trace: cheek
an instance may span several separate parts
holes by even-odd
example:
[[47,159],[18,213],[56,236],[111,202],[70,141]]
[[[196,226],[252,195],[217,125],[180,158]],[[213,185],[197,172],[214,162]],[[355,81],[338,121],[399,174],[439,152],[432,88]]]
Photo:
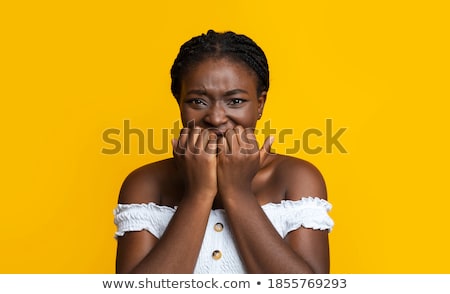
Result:
[[199,112],[198,111],[194,111],[187,109],[180,109],[180,114],[182,122],[184,127],[188,127],[188,124],[191,128],[193,125],[194,122],[196,126],[197,124],[198,126],[200,119],[201,121],[201,116]]
[[230,118],[237,123],[245,127],[254,127],[256,123],[257,118],[256,117],[253,113],[246,112],[242,111],[244,112],[237,112],[229,115]]

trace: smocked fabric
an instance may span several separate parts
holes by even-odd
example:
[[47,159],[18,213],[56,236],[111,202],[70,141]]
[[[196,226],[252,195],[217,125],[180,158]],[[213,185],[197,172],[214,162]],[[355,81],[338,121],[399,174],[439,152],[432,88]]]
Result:
[[[215,209],[210,212],[206,230],[194,273],[218,274],[223,273],[247,273],[241,260],[232,235],[225,210],[221,209]],[[334,223],[328,213],[332,207],[328,201],[317,197],[305,197],[297,201],[284,200],[279,203],[268,203],[261,207],[281,237],[285,238],[288,233],[301,227],[331,232]],[[119,204],[113,211],[116,228],[115,238],[122,236],[127,232],[146,230],[159,239],[162,235],[175,212],[176,208],[158,205],[152,202],[144,204]]]

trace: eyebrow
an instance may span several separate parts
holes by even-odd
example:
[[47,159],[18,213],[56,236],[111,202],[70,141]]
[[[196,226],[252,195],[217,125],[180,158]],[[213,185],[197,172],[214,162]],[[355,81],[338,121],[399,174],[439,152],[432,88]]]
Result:
[[248,94],[248,92],[242,89],[232,89],[234,90],[227,91],[225,94],[225,96],[232,96],[236,94],[245,93],[243,94]]
[[[234,96],[232,95],[243,93],[247,94],[249,93],[245,90],[241,89],[233,89],[233,90],[226,91],[224,96]],[[203,89],[194,89],[187,92],[188,96],[189,94],[206,95],[207,93],[207,91]]]

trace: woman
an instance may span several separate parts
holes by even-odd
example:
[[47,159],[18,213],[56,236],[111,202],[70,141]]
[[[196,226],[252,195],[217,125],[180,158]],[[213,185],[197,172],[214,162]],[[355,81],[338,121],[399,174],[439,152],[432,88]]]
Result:
[[172,83],[171,90],[178,103],[184,128],[178,139],[173,141],[173,158],[146,165],[132,172],[125,180],[120,191],[118,207],[114,210],[118,241],[116,267],[118,273],[329,273],[329,253],[328,234],[334,224],[327,212],[332,207],[327,201],[326,186],[320,173],[312,164],[297,158],[269,152],[274,138],[268,138],[259,149],[254,133],[254,129],[263,112],[269,86],[269,72],[265,53],[250,38],[232,32],[218,33],[211,30],[183,44],[171,70]]

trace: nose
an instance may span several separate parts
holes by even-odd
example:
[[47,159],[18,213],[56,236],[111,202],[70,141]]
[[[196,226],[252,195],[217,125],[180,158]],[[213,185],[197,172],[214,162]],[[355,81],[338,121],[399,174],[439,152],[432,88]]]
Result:
[[227,123],[228,119],[226,110],[223,106],[218,103],[214,103],[216,104],[211,105],[207,112],[205,118],[204,116],[204,121],[213,127],[217,128]]

